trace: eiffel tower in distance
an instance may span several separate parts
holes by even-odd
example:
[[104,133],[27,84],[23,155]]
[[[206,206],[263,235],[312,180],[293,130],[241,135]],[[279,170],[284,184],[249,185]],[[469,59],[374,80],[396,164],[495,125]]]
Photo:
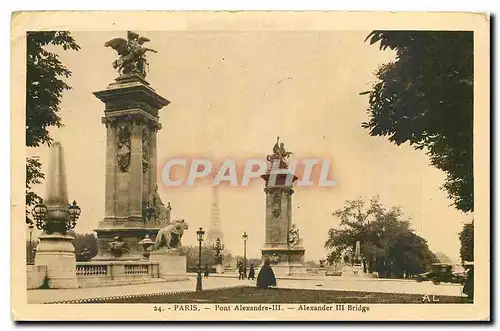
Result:
[[218,187],[213,185],[212,192],[212,199],[210,215],[209,227],[207,235],[207,244],[211,246],[216,243],[217,237],[223,242],[223,236],[220,225],[220,214],[218,196]]

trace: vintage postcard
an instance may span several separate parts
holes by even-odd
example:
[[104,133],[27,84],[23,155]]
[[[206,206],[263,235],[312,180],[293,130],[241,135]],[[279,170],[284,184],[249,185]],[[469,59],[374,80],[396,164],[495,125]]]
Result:
[[12,210],[11,229],[12,317],[18,321],[152,321],[490,321],[490,120],[489,15],[481,13],[283,12],[53,12],[17,12],[12,15]]

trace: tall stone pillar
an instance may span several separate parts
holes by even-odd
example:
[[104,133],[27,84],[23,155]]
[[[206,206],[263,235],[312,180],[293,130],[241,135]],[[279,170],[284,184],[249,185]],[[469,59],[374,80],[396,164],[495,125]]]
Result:
[[264,191],[266,195],[265,245],[262,249],[262,260],[270,260],[274,270],[277,275],[297,275],[306,273],[304,262],[305,249],[301,246],[301,242],[294,232],[296,230],[292,225],[292,196],[294,192],[293,183],[298,179],[292,172],[288,170],[288,166],[284,160],[286,152],[282,145],[280,152],[280,148],[276,142],[273,155],[267,156],[270,162],[270,166],[267,172],[261,176],[265,181],[265,186]]
[[106,173],[105,196],[105,217],[111,217],[115,215],[116,199],[116,191],[115,187],[116,183],[116,163],[115,159],[116,149],[116,126],[109,121],[102,121],[106,126],[107,134],[106,138],[107,142],[106,153]]
[[143,197],[148,195],[147,188],[143,190],[143,153],[148,153],[148,151],[143,151],[142,146],[142,128],[141,117],[135,116],[132,120],[131,125],[130,148],[129,191],[128,189],[129,199],[129,207],[130,213],[129,218],[132,220],[142,221],[142,207]]
[[[156,181],[157,168],[156,159],[156,135],[161,126],[159,122],[159,110],[171,103],[158,94],[140,74],[122,74],[104,90],[93,93],[105,104],[103,123],[107,126],[106,152],[105,217],[100,222],[96,231],[98,238],[98,254],[94,259],[99,260],[121,259],[130,260],[141,259],[141,249],[137,243],[147,235],[154,240],[159,229],[164,225],[162,220],[147,217],[147,209],[151,204],[153,197],[158,197]],[[121,238],[129,249],[129,253],[118,258],[107,253],[108,244],[116,237]]]

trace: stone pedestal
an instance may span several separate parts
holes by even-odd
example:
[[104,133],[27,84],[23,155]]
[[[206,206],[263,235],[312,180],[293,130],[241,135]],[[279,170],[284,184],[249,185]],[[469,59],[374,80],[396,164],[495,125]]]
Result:
[[292,226],[292,208],[293,182],[298,178],[288,171],[285,164],[276,159],[273,159],[270,170],[262,176],[266,184],[264,190],[266,194],[266,213],[265,246],[261,249],[263,262],[268,258],[272,263],[272,267],[276,275],[299,275],[306,274],[306,269],[304,262],[305,249],[299,245],[295,246],[290,244],[290,230]]
[[271,264],[274,271],[277,276],[302,275],[306,275],[306,267],[304,264],[304,259],[305,249],[301,247],[294,247],[278,248],[266,247],[262,249],[262,259],[263,261],[267,259],[271,261],[276,261]]
[[108,243],[116,236],[120,236],[126,243],[130,250],[128,259],[137,260],[141,258],[141,249],[138,243],[147,234],[154,241],[159,229],[167,224],[168,220],[159,218],[149,217],[147,212],[149,207],[163,206],[157,191],[157,169],[156,138],[157,132],[161,127],[159,120],[159,110],[170,103],[159,95],[142,76],[134,74],[120,76],[104,90],[93,93],[105,104],[104,115],[102,121],[106,126],[106,151],[105,214],[96,231],[98,239],[98,254],[94,260],[107,260],[112,258],[106,253]]
[[149,259],[150,262],[159,262],[159,271],[160,277],[169,276],[183,276],[187,275],[187,258],[184,256],[180,256],[177,251],[173,251],[162,249],[155,251],[151,252]]
[[78,288],[78,283],[76,273],[76,260],[74,251],[74,247],[72,243],[73,237],[68,235],[54,234],[49,235],[41,235],[39,238],[40,241],[36,249],[35,264],[36,265],[46,266],[47,271],[46,272],[49,287],[55,289],[59,289]]
[[223,274],[225,271],[225,269],[223,265],[221,264],[217,264],[216,266],[215,264],[216,273],[219,274]]

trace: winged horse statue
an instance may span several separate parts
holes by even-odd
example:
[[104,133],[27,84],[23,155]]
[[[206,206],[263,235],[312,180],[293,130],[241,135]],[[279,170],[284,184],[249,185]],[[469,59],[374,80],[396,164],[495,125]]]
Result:
[[113,62],[113,68],[117,69],[120,75],[131,74],[139,74],[145,77],[146,75],[146,67],[148,64],[145,57],[146,52],[150,51],[157,54],[156,50],[144,47],[143,44],[150,41],[148,38],[140,36],[136,33],[128,30],[127,35],[127,40],[120,38],[115,38],[110,40],[105,43],[105,47],[111,47],[119,54],[119,58]]

